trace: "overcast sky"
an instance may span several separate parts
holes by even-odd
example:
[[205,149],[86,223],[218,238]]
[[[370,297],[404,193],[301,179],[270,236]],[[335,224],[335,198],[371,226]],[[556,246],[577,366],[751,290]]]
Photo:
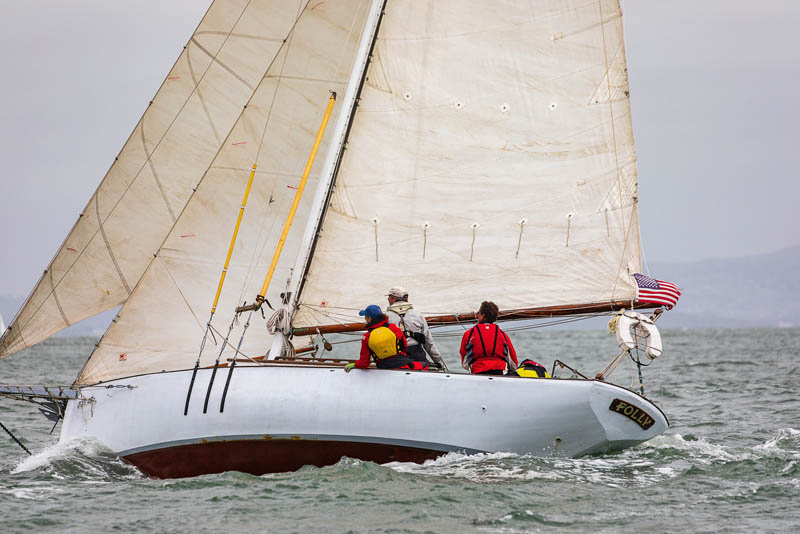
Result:
[[[800,243],[795,211],[800,192],[795,159],[800,150],[798,100],[800,96],[800,1],[780,0],[622,0],[640,183],[640,210],[642,242],[648,261],[682,261],[763,253]],[[114,0],[0,0],[3,16],[0,20],[0,217],[0,295],[25,296],[37,280],[110,165],[207,8],[209,0]]]

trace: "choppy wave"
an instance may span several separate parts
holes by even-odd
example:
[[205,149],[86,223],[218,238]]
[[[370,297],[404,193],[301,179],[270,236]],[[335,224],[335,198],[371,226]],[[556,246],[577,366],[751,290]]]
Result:
[[[332,466],[257,477],[236,472],[177,480],[148,479],[98,443],[86,440],[46,445],[49,423],[32,416],[26,404],[3,404],[2,418],[35,454],[27,459],[11,439],[0,439],[0,509],[4,513],[3,532],[73,532],[122,530],[128,532],[250,531],[523,532],[555,530],[575,532],[680,531],[796,531],[796,503],[800,488],[800,431],[796,423],[800,409],[794,364],[800,355],[800,331],[724,331],[731,343],[720,349],[714,332],[665,332],[671,352],[645,375],[649,396],[661,406],[672,422],[669,433],[625,451],[578,458],[539,458],[518,454],[448,454],[423,464],[393,463],[382,465],[346,458]],[[78,369],[91,348],[90,343],[74,349],[59,343],[34,347],[37,355],[18,365],[15,376],[37,380],[53,366]],[[579,368],[597,368],[606,362],[594,356],[599,335],[568,335],[570,357]],[[528,338],[541,354],[563,350],[564,334],[556,333]],[[749,365],[742,371],[739,360],[752,360],[755,353],[761,365]]]
[[763,444],[755,447],[755,451],[760,451],[766,455],[770,455],[774,454],[783,457],[788,457],[796,459],[800,459],[800,430],[789,428],[778,429],[777,435]]
[[509,453],[476,454],[450,453],[422,464],[399,462],[388,463],[384,466],[399,472],[427,476],[461,479],[479,483],[510,481],[548,480],[603,484],[612,487],[644,487],[677,477],[691,470],[708,466],[723,466],[772,458],[789,460],[780,470],[785,473],[795,469],[800,458],[800,431],[785,427],[777,431],[775,436],[763,443],[752,447],[736,448],[709,442],[704,438],[697,438],[691,435],[671,434],[660,436],[635,448],[617,453],[579,458],[545,458]]
[[38,472],[54,479],[89,481],[101,482],[134,478],[138,478],[142,476],[138,470],[123,461],[115,454],[97,441],[89,438],[79,438],[56,443],[23,459],[11,470],[11,474],[19,474],[27,472]]

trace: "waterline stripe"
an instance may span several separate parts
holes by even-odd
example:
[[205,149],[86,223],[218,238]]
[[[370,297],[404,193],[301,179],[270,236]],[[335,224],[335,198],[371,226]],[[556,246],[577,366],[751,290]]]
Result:
[[118,452],[117,454],[123,457],[143,452],[208,442],[243,441],[269,441],[273,440],[310,441],[326,441],[372,443],[384,445],[392,445],[443,452],[462,452],[468,454],[475,454],[489,452],[480,450],[444,444],[399,439],[362,436],[332,435],[318,434],[268,434],[269,438],[264,438],[265,434],[247,434],[243,435],[218,436],[170,441],[139,447]]

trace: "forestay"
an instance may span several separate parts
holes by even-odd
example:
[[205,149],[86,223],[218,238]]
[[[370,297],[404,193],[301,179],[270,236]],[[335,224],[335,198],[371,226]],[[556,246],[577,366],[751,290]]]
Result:
[[[214,332],[208,339],[201,365],[213,364],[238,304],[258,292],[327,104],[330,90],[342,91],[349,74],[369,3],[365,0],[341,0],[336,2],[308,3],[253,96],[228,135],[205,175],[141,280],[79,376],[78,382],[84,384],[139,374],[193,367],[252,165],[257,164],[256,174],[212,327]],[[302,202],[296,218],[299,223],[291,230],[266,299],[278,304],[295,258],[308,210],[308,202]],[[260,320],[248,330],[241,352],[254,357],[269,348],[269,336]],[[242,316],[231,337],[234,346],[238,343],[246,318]],[[233,357],[233,349],[227,349],[225,357]],[[327,135],[320,152],[327,150]],[[317,169],[310,175],[317,180]]]
[[640,267],[636,171],[620,7],[617,0],[457,1],[391,0],[388,5],[335,186],[315,249],[294,322],[298,326],[354,321],[363,305],[381,302],[388,286],[407,286],[416,308],[427,314],[472,312],[484,298],[494,300],[502,310],[635,299],[636,288],[630,275]]
[[176,219],[249,98],[271,64],[307,0],[216,0],[209,9],[93,196],[7,332],[0,340],[0,359],[21,350],[80,320],[122,304],[126,300]]

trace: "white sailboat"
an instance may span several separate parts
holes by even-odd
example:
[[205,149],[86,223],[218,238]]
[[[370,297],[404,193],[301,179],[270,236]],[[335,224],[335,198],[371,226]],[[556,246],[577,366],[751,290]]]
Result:
[[[638,300],[635,273],[641,272],[636,169],[619,1],[527,0],[445,2],[398,0],[308,2],[215,0],[83,213],[0,342],[0,358],[11,355],[84,318],[119,305],[124,305],[70,388],[0,388],[0,395],[49,397],[63,422],[61,439],[91,436],[153,477],[189,476],[234,469],[258,474],[332,463],[344,455],[376,461],[423,460],[451,451],[501,451],[570,456],[620,449],[651,439],[669,427],[664,413],[644,396],[602,380],[522,378],[370,369],[345,373],[340,361],[295,356],[326,333],[361,329],[357,311],[378,299],[390,285],[404,284],[431,324],[469,323],[480,300],[495,300],[503,320],[653,307]],[[621,355],[637,348],[630,327],[655,342],[654,325],[635,313],[622,320]],[[261,311],[276,308],[266,326]]]

